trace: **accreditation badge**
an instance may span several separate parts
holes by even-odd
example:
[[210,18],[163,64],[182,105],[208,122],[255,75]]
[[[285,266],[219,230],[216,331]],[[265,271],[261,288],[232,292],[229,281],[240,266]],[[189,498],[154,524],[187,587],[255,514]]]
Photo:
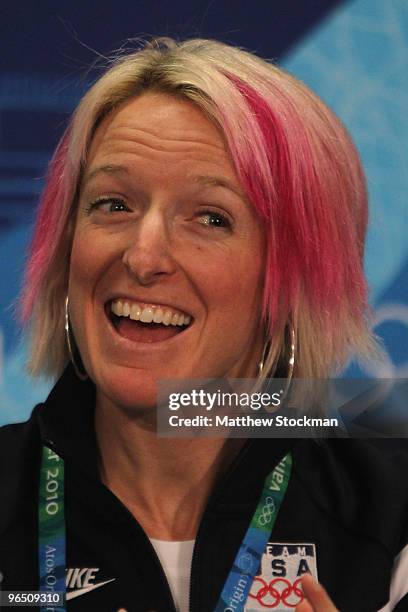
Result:
[[316,550],[315,543],[268,543],[265,551],[262,556],[259,573],[255,576],[244,610],[248,612],[271,609],[275,611],[292,610],[302,601],[303,595],[300,587],[301,578],[304,573],[311,573],[317,580]]

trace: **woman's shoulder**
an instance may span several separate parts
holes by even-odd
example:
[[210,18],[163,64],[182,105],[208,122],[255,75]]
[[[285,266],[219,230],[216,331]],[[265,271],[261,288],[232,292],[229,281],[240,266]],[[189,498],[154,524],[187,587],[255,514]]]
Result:
[[406,478],[408,471],[408,439],[330,439],[323,441],[306,440],[297,446],[294,455],[294,474],[318,506],[335,520],[339,521],[343,527],[379,541],[394,558],[408,542],[408,489]]
[[393,488],[397,494],[408,495],[408,488],[401,476],[408,468],[408,439],[393,439],[343,439],[305,440],[303,444],[298,445],[297,452],[304,468],[319,467],[318,471],[321,476],[346,489],[360,488],[364,490]]
[[15,458],[25,454],[35,447],[40,439],[40,433],[37,418],[37,414],[43,404],[38,404],[33,410],[30,417],[27,421],[9,424],[4,425],[0,427],[0,473],[5,464],[9,463],[11,456]]
[[2,498],[2,503],[0,507],[0,534],[13,522],[18,520],[19,515],[23,512],[26,504],[30,505],[35,493],[38,477],[38,469],[41,451],[41,439],[37,417],[37,412],[41,405],[35,407],[29,420],[25,422],[6,425],[0,427],[0,491],[7,493]]

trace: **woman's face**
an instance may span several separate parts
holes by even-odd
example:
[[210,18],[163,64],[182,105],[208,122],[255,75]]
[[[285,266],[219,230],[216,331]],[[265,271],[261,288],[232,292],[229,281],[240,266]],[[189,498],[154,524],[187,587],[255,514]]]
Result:
[[263,281],[264,239],[260,223],[243,195],[221,135],[217,129],[193,103],[164,94],[149,92],[124,104],[101,123],[93,139],[82,183],[71,255],[69,289],[71,325],[86,369],[103,397],[122,407],[150,407],[155,404],[157,379],[174,378],[246,377],[255,376],[263,345],[260,316]]

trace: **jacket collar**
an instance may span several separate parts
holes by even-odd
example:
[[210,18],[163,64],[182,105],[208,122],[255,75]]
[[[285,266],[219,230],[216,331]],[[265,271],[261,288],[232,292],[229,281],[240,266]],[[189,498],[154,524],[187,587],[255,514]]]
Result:
[[76,375],[73,366],[69,364],[61,377],[57,382],[39,411],[37,417],[42,443],[48,446],[67,462],[74,463],[81,466],[84,471],[95,477],[98,473],[97,467],[98,453],[94,427],[95,387],[91,380],[80,381]]
[[[94,425],[95,387],[91,380],[80,381],[70,363],[56,384],[38,413],[38,421],[42,442],[54,450],[65,460],[93,478],[99,480],[98,464],[99,460],[99,452],[96,440]],[[267,475],[286,453],[294,447],[297,439],[249,439],[235,459],[212,496],[212,502],[216,504],[217,512],[230,512],[236,508],[238,512],[243,505],[252,504],[258,498],[264,481]]]

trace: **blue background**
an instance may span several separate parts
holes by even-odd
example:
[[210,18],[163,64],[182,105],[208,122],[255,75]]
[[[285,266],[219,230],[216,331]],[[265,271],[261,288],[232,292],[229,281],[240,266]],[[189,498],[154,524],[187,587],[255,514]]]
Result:
[[194,36],[214,38],[242,46],[266,58],[274,59],[314,89],[341,118],[352,134],[361,154],[368,178],[371,212],[366,258],[366,270],[370,284],[377,333],[383,337],[389,358],[387,364],[369,375],[407,377],[408,313],[408,210],[407,203],[408,183],[408,86],[408,2],[401,0],[302,1],[212,0],[189,2],[156,0],[140,1],[59,2],[44,0],[40,3],[23,0],[16,6],[3,6],[0,50],[0,424],[25,419],[35,403],[46,397],[51,381],[32,381],[24,372],[26,350],[14,312],[16,297],[20,287],[25,254],[48,160],[74,106],[96,74],[90,67],[98,57],[121,47],[128,38],[153,35],[168,35],[182,38]]

